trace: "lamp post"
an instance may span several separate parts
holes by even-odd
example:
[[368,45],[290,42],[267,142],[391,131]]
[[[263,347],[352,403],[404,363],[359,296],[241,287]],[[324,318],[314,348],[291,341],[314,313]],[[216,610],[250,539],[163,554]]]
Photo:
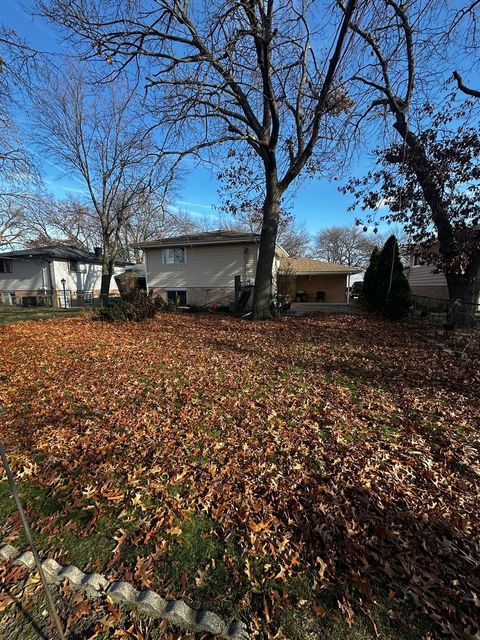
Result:
[[63,288],[63,292],[64,308],[67,308],[66,301],[66,289],[65,287],[66,283],[66,279],[62,277],[61,282]]

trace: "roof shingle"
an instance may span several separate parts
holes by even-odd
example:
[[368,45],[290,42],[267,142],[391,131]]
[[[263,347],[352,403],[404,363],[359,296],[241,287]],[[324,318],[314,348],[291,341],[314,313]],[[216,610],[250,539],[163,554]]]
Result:
[[298,258],[282,257],[280,260],[280,269],[293,271],[296,275],[323,274],[350,274],[362,272],[362,269],[355,267],[333,263],[306,258]]

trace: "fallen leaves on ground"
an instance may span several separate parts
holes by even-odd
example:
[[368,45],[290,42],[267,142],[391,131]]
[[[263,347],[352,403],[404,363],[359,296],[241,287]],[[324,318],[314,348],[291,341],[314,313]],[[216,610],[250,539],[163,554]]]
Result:
[[[285,633],[285,611],[308,609],[320,626],[328,610],[335,610],[350,626],[358,613],[368,614],[381,597],[391,602],[392,625],[399,628],[397,603],[423,613],[436,624],[437,632],[453,638],[474,637],[478,630],[479,451],[480,399],[480,362],[477,346],[462,354],[448,353],[421,341],[410,329],[366,316],[325,315],[307,318],[283,318],[267,323],[252,323],[228,317],[165,314],[148,323],[111,325],[77,318],[6,326],[1,329],[0,404],[3,408],[1,432],[18,478],[44,487],[61,501],[62,509],[37,518],[35,526],[61,556],[62,544],[55,542],[65,526],[81,538],[98,530],[103,517],[113,524],[111,557],[90,564],[98,571],[106,571],[198,606],[247,617],[254,629],[272,635]],[[18,536],[18,519],[12,513],[0,528],[3,539]]]

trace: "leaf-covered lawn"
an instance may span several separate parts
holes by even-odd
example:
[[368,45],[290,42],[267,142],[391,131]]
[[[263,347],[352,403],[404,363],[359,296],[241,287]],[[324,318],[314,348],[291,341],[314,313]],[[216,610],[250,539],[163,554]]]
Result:
[[[346,637],[418,638],[431,636],[474,637],[480,612],[478,563],[479,503],[480,361],[478,347],[450,354],[420,340],[410,329],[366,316],[322,316],[307,318],[284,318],[268,323],[254,323],[226,317],[165,314],[146,324],[111,325],[78,318],[5,326],[0,329],[0,394],[1,432],[26,500],[40,546],[87,569],[102,571],[201,607],[248,620],[251,630],[287,638]],[[0,538],[19,543],[20,526],[4,484],[0,486]]]

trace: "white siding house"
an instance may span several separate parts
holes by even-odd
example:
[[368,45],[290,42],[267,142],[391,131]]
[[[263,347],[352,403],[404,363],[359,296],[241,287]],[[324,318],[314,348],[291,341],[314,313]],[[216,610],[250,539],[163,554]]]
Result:
[[[89,302],[100,294],[102,265],[101,252],[91,253],[63,245],[54,245],[25,250],[13,251],[0,254],[0,304],[21,304],[25,305],[50,304],[57,306],[69,306],[76,303],[82,304]],[[120,261],[115,268],[115,275],[124,271],[127,262]],[[118,293],[118,288],[112,277],[111,293]]]

